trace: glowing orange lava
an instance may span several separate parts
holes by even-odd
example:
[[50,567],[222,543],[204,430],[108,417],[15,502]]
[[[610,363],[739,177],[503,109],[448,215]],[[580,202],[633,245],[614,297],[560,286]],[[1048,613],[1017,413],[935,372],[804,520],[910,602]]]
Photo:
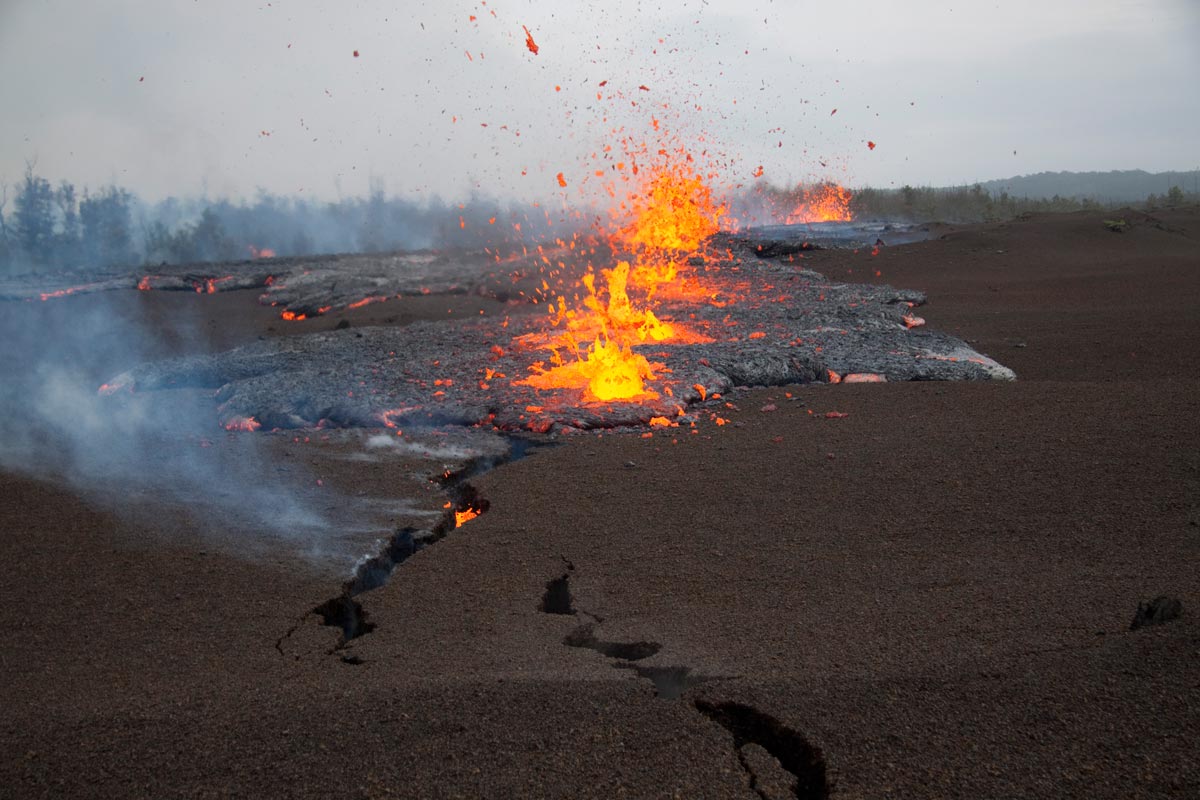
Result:
[[78,292],[86,291],[97,284],[83,284],[85,285],[76,286],[48,292],[40,293],[40,300],[43,302],[72,295]]
[[[565,327],[569,335],[560,338],[558,344],[574,350],[574,342],[592,340],[599,336],[612,336],[625,343],[671,342],[678,343],[700,343],[713,341],[708,337],[692,331],[681,325],[661,320],[650,309],[635,306],[629,295],[629,287],[634,271],[629,262],[621,260],[614,268],[601,270],[608,298],[602,300],[602,290],[597,289],[595,272],[589,272],[581,278],[588,295],[582,298],[583,308],[569,308],[565,297],[559,297],[557,303],[550,303],[550,310],[556,327]],[[546,340],[536,335],[522,339],[525,344],[537,344]]]
[[[560,330],[557,335],[530,334],[520,341],[552,350],[549,369],[543,361],[531,366],[532,375],[516,383],[542,389],[580,389],[586,402],[657,399],[660,395],[645,385],[663,365],[654,365],[631,348],[642,343],[699,343],[713,340],[676,322],[660,319],[648,306],[636,304],[630,293],[634,289],[647,303],[661,286],[677,280],[682,263],[701,248],[704,241],[719,230],[725,207],[713,200],[711,188],[692,169],[686,153],[676,162],[641,171],[640,182],[624,206],[632,219],[618,226],[611,238],[615,248],[632,251],[635,262],[620,260],[614,268],[601,270],[606,289],[598,289],[594,270],[582,277],[586,293],[571,308],[563,295],[550,306],[554,326]],[[564,349],[572,360],[567,361],[559,351]]]
[[347,305],[347,308],[352,310],[355,309],[360,308],[372,303],[385,301],[389,298],[386,296],[369,296],[362,299],[352,302]]
[[832,183],[824,183],[803,190],[801,199],[786,219],[787,224],[804,224],[818,222],[850,221],[852,217],[850,206],[852,195],[850,191],[839,185]]
[[547,371],[541,363],[533,365],[534,375],[516,383],[542,389],[569,388],[583,388],[585,401],[642,400],[658,399],[658,393],[646,389],[644,381],[655,379],[654,368],[662,368],[661,364],[652,364],[643,356],[632,351],[629,347],[612,340],[597,339],[582,352],[576,351],[576,359],[567,363],[562,362]]
[[455,517],[456,527],[460,527],[468,521],[480,516],[480,511],[469,507],[459,511],[455,511]]
[[619,238],[643,255],[654,257],[665,256],[677,251],[692,252],[698,250],[705,239],[719,231],[721,218],[727,210],[724,205],[713,200],[711,187],[685,163],[675,165],[668,165],[653,171],[645,188],[630,198],[633,220],[619,232]]
[[530,31],[526,26],[522,26],[526,35],[526,41],[525,43],[527,48],[532,54],[537,55],[540,49],[534,40]]

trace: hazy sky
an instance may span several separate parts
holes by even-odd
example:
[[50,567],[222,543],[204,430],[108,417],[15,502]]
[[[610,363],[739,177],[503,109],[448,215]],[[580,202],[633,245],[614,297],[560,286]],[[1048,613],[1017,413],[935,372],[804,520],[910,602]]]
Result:
[[[14,183],[34,157],[39,175],[94,187],[114,181],[153,200],[169,194],[251,197],[257,189],[325,198],[365,194],[372,179],[390,194],[467,198],[472,192],[529,199],[566,198],[600,189],[606,144],[619,150],[618,127],[657,150],[658,140],[685,144],[726,183],[752,182],[758,165],[775,184],[828,177],[853,185],[955,184],[1047,170],[1190,169],[1200,165],[1200,8],[1196,0],[944,2],[771,2],[764,0],[549,2],[518,0],[404,2],[189,0],[0,0],[0,180]],[[524,25],[540,51],[529,51]]]

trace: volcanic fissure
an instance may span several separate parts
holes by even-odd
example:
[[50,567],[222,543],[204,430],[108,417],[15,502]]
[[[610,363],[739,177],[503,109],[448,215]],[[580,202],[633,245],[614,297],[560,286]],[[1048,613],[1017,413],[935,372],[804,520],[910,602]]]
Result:
[[[550,444],[515,435],[509,435],[507,454],[501,457],[481,456],[472,459],[456,471],[442,473],[431,479],[446,491],[449,499],[443,512],[435,524],[427,528],[400,527],[388,538],[378,552],[361,560],[339,594],[312,608],[308,613],[319,616],[323,625],[340,629],[341,635],[332,652],[339,652],[351,641],[375,630],[376,624],[368,619],[368,614],[356,597],[385,585],[397,567],[421,550],[438,542],[470,520],[487,512],[491,504],[468,480],[503,465],[522,459],[538,448]],[[294,627],[276,642],[276,648],[283,653],[282,642],[292,635]],[[342,655],[342,661],[357,664],[363,663],[358,657]]]
[[768,796],[758,788],[758,777],[746,757],[745,749],[747,745],[759,745],[775,758],[784,769],[796,778],[792,786],[793,795],[802,800],[823,800],[829,796],[830,789],[823,752],[798,732],[782,723],[774,717],[750,706],[733,702],[716,702],[698,697],[694,702],[696,709],[724,728],[732,735],[739,762],[749,777],[752,789],[762,797]]
[[[795,797],[805,800],[822,800],[829,796],[830,789],[823,752],[796,730],[787,726],[771,715],[745,704],[696,698],[693,702],[695,709],[732,734],[735,754],[749,780],[750,788],[763,798],[769,796],[760,788],[760,780],[747,748],[756,745],[778,762],[779,766],[793,777],[791,789]],[[716,678],[697,675],[690,667],[678,665],[645,665],[638,663],[659,653],[663,645],[649,641],[620,642],[603,640],[594,631],[604,620],[600,617],[583,610],[575,611],[568,581],[576,566],[568,561],[566,572],[548,581],[538,610],[555,615],[585,615],[594,621],[575,627],[562,639],[565,646],[592,650],[613,661],[613,668],[632,671],[653,684],[656,697],[666,700],[677,700],[692,687]]]
[[589,623],[575,629],[564,638],[563,644],[569,647],[591,649],[607,658],[628,661],[639,661],[654,655],[662,649],[659,643],[647,641],[625,642],[604,641],[598,638],[594,633],[595,623]]

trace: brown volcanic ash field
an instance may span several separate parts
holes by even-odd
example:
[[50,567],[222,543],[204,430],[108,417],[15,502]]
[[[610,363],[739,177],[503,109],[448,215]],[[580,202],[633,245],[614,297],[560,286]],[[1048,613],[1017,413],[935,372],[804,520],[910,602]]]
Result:
[[[1014,374],[956,338],[922,328],[912,309],[926,302],[924,293],[879,286],[837,283],[799,265],[794,252],[764,239],[721,237],[708,247],[709,256],[692,258],[686,273],[690,294],[662,292],[654,311],[664,320],[684,324],[700,343],[640,342],[630,348],[649,362],[652,375],[641,394],[627,401],[604,402],[588,395],[585,387],[537,388],[524,384],[533,362],[546,363],[553,353],[542,345],[553,334],[547,314],[416,323],[402,328],[349,329],[265,340],[218,355],[181,358],[140,366],[107,382],[104,392],[114,394],[192,387],[216,388],[222,417],[229,427],[296,428],[314,426],[399,427],[441,425],[484,425],[512,431],[559,432],[661,421],[687,426],[696,421],[695,404],[739,386],[770,386],[816,382],[1011,379]],[[445,259],[429,259],[420,270],[416,260],[405,261],[404,281],[428,291]],[[354,302],[306,277],[305,303],[325,308]],[[454,285],[484,284],[495,265],[476,255],[474,276],[460,265]],[[336,286],[339,277],[333,272],[326,281]]]

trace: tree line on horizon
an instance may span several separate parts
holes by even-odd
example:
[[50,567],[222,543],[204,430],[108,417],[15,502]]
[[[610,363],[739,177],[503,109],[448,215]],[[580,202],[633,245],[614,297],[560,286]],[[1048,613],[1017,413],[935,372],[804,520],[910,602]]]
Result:
[[854,218],[894,222],[904,221],[962,223],[1006,221],[1030,213],[1059,213],[1091,210],[1096,211],[1132,206],[1147,210],[1200,202],[1200,195],[1185,192],[1178,186],[1173,186],[1161,196],[1152,193],[1140,202],[1101,200],[1089,197],[1053,195],[1049,197],[1016,196],[1004,190],[992,192],[977,183],[970,186],[937,188],[904,186],[897,189],[881,189],[867,188],[856,190],[849,203]]
[[[21,181],[13,187],[0,182],[0,275],[130,268],[166,264],[231,261],[264,256],[294,256],[454,247],[482,247],[529,240],[534,225],[542,225],[542,240],[554,238],[552,219],[531,219],[529,212],[482,197],[452,205],[436,199],[421,202],[386,196],[380,185],[372,185],[369,196],[328,202],[280,197],[261,190],[252,203],[221,200],[169,198],[154,205],[143,204],[131,191],[115,185],[79,191],[67,180],[54,186],[29,164]],[[858,188],[851,191],[850,210],[855,219],[895,222],[983,222],[1008,220],[1028,212],[1063,212],[1107,209],[1131,204],[1076,196],[1018,197],[1005,190],[993,191],[978,183],[971,186],[943,187]],[[759,187],[734,198],[734,206],[765,208],[756,224],[770,223],[773,210],[793,209],[803,196],[803,188]],[[1200,202],[1200,195],[1173,184],[1161,195],[1151,194],[1136,206],[1149,209]]]
[[[1098,211],[1132,206],[1144,210],[1200,203],[1200,194],[1185,191],[1175,184],[1161,195],[1151,194],[1139,201],[1098,200],[1091,197],[1053,195],[1048,197],[1014,195],[1005,190],[992,191],[977,183],[969,186],[943,187],[915,187],[907,185],[893,189],[866,187],[849,190],[848,210],[852,219],[899,223],[922,223],[926,222],[969,223],[1007,221],[1029,213],[1060,213],[1093,210]],[[746,202],[742,205],[766,208],[749,224],[754,225],[781,221],[789,211],[806,203],[808,193],[836,185],[829,183],[820,183],[813,186],[788,188],[770,186],[754,189],[756,204]]]
[[448,203],[436,198],[422,201],[386,196],[381,186],[373,185],[368,196],[329,202],[273,195],[261,190],[252,202],[171,197],[150,206],[124,187],[113,185],[79,191],[67,180],[52,185],[29,165],[17,185],[0,183],[0,275],[47,272],[116,270],[147,266],[242,260],[267,256],[297,256],[498,245],[515,239],[538,240],[550,237],[551,221],[527,210],[481,197],[462,203]]

